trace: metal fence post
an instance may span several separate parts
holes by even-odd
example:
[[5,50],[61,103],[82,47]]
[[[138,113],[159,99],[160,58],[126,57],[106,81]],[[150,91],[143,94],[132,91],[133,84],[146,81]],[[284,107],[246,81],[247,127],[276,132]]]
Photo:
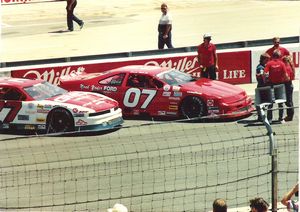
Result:
[[274,132],[273,134],[272,128],[265,114],[264,109],[265,106],[267,105],[263,105],[263,104],[259,106],[260,110],[260,111],[264,125],[265,125],[268,132],[269,140],[269,153],[271,157],[271,178],[272,184],[271,182],[272,188],[272,211],[275,212],[277,211],[277,207],[278,185],[278,175],[277,177],[278,170],[277,151],[277,145],[276,141],[274,137]]
[[272,156],[272,211],[277,211],[277,206],[278,188],[278,174],[277,176],[278,170],[277,152],[277,148],[273,149]]
[[271,157],[271,172],[272,190],[271,188],[272,194],[272,211],[275,212],[277,211],[277,207],[278,187],[278,164],[277,155],[278,157],[277,143],[273,133],[271,125],[268,120],[264,110],[268,108],[268,106],[274,103],[282,103],[286,101],[286,99],[285,86],[282,84],[278,84],[280,85],[268,86],[260,88],[256,88],[255,93],[255,103],[256,105],[259,109],[258,113],[260,113],[261,117],[266,128],[268,133],[269,139],[269,153]]

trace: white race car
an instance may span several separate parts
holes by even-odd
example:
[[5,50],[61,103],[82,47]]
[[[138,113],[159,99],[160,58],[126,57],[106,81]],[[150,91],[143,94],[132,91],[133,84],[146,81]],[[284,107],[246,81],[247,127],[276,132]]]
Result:
[[70,92],[42,80],[36,80],[2,77],[0,80],[0,130],[12,129],[13,130],[31,130],[39,132],[56,133],[91,130],[95,131],[115,128],[123,123],[122,112],[118,105],[118,102],[110,98],[100,94],[88,92]]

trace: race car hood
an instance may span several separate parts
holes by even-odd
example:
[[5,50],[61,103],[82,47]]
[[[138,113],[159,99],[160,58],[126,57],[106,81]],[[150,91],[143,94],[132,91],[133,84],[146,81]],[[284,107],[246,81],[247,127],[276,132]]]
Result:
[[215,80],[204,79],[200,79],[194,82],[190,82],[183,85],[184,89],[188,91],[195,91],[204,94],[208,96],[213,96],[219,98],[221,98],[226,101],[234,101],[238,99],[240,99],[246,96],[246,92],[244,90],[237,86]]
[[47,99],[48,100],[61,103],[67,104],[71,104],[77,106],[85,107],[86,108],[91,109],[97,112],[110,109],[118,106],[118,105],[117,101],[103,95],[96,93],[88,92],[72,91],[74,92],[69,92],[65,94],[57,96]]

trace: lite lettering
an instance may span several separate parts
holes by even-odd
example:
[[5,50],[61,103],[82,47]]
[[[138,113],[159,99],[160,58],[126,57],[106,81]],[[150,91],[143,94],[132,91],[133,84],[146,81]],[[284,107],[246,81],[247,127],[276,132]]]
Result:
[[236,79],[245,78],[246,76],[246,71],[244,70],[223,70],[223,79]]

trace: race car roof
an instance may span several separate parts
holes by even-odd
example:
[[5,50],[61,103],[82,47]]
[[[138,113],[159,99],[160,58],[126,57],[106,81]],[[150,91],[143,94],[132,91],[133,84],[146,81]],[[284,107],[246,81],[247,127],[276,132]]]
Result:
[[130,66],[125,66],[110,70],[109,72],[122,72],[139,73],[151,73],[155,75],[163,71],[171,69],[167,67],[154,66],[138,65],[128,65]]
[[9,85],[15,87],[21,88],[31,86],[37,84],[41,82],[43,82],[43,80],[36,80],[21,78],[4,77],[0,77],[0,85]]

